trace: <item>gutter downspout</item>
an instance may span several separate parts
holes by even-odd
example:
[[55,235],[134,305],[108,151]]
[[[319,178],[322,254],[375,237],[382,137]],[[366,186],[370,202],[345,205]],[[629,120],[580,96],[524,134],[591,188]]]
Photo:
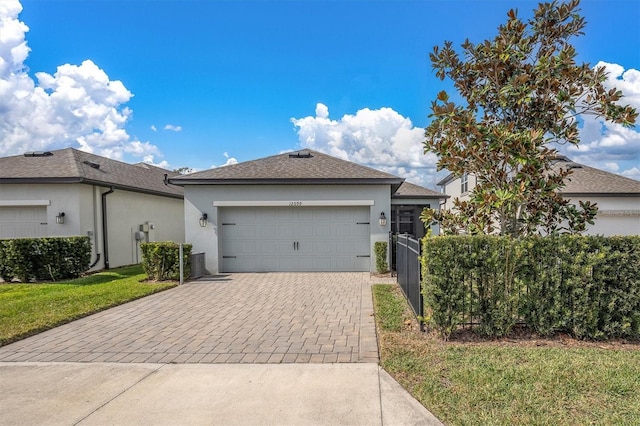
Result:
[[110,269],[109,262],[108,239],[107,213],[107,206],[106,197],[115,191],[113,185],[108,191],[101,194],[102,200],[101,206],[102,208],[102,223],[103,243],[104,263],[104,267],[106,270]]

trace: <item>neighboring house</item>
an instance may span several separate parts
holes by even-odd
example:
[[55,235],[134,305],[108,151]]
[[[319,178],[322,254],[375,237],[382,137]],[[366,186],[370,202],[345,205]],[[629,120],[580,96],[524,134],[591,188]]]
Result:
[[[400,206],[416,207],[426,205],[437,206],[442,195],[410,184],[404,184],[406,198],[394,199],[396,193],[402,197],[403,178],[310,150],[303,150],[222,167],[168,179],[171,184],[184,186],[185,194],[184,210],[186,241],[193,244],[193,252],[205,252],[206,268],[211,273],[230,272],[301,271],[375,271],[374,242],[387,241]],[[405,224],[404,216],[397,221],[400,229],[417,229],[419,225],[414,222]]]
[[[587,225],[586,234],[595,235],[640,235],[640,182],[618,175],[574,162],[563,156],[559,156],[554,165],[559,168],[570,168],[572,172],[561,192],[563,197],[576,204],[580,201],[589,201],[597,204],[599,210],[594,225]],[[453,207],[453,200],[456,196],[462,200],[468,199],[470,194],[476,183],[476,178],[472,174],[456,178],[451,174],[437,183],[442,189],[442,193],[450,196],[441,207],[449,209]]]
[[63,236],[90,236],[93,248],[92,253],[93,270],[138,263],[141,259],[139,242],[172,240],[178,242],[184,242],[183,193],[182,188],[164,184],[165,175],[174,176],[178,174],[144,163],[128,164],[73,149],[69,148],[54,151],[27,153],[23,155],[0,158],[0,238]]

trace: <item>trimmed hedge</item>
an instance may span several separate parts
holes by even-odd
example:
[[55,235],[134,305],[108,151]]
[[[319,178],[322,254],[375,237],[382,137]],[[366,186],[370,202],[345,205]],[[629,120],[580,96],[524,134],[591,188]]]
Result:
[[[140,244],[143,256],[142,266],[149,279],[158,281],[171,280],[179,280],[179,244],[174,242],[150,242]],[[183,244],[183,257],[184,277],[189,277],[191,274],[191,258],[192,244]]]
[[625,338],[640,338],[640,237],[558,236],[517,239],[492,236],[443,236],[423,239],[423,292],[426,306],[430,307],[430,320],[446,338],[462,324],[473,324],[482,335],[497,337],[507,335],[517,323],[522,323],[542,336],[565,332],[582,339]]
[[387,248],[388,242],[374,242],[374,248],[376,259],[376,269],[378,273],[384,273],[388,272],[389,268],[387,260]]
[[7,282],[16,278],[23,282],[28,282],[32,280],[58,280],[76,278],[89,269],[91,250],[90,238],[82,236],[68,237],[24,238],[0,240],[0,277]]

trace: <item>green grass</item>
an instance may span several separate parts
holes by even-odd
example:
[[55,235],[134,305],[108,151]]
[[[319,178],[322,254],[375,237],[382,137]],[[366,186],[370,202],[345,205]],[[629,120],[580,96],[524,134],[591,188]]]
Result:
[[81,278],[64,282],[28,284],[0,284],[0,346],[111,307],[175,286],[175,282],[152,283],[142,282],[147,278],[139,265],[105,271]]
[[[603,349],[596,347],[538,347],[534,345],[517,344],[505,345],[498,341],[480,344],[444,342],[435,335],[416,332],[415,328],[388,326],[388,324],[404,324],[411,319],[411,314],[398,287],[394,285],[376,285],[374,289],[374,302],[380,342],[382,366],[427,408],[447,425],[463,425],[566,424],[573,425],[596,424],[640,424],[640,350],[616,349]],[[402,305],[403,309],[399,311],[396,305]]]

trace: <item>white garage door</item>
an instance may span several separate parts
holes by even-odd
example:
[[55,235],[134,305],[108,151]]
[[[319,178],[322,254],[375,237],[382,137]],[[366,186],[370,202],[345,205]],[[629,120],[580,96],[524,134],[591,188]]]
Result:
[[304,271],[370,271],[370,259],[369,207],[226,207],[220,209],[218,223],[221,258],[221,272]]
[[0,207],[0,238],[42,237],[46,236],[47,228],[46,207],[36,207],[32,206],[26,207],[23,206],[19,207]]

